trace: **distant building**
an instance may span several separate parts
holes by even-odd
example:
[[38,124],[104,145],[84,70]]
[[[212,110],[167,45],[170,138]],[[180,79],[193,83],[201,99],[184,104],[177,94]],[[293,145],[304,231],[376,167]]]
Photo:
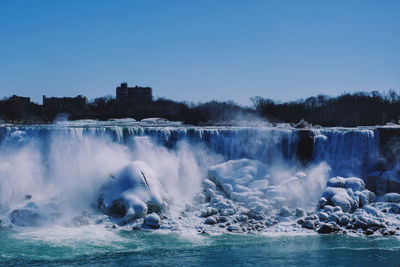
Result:
[[128,83],[121,83],[121,85],[116,88],[116,100],[119,101],[123,102],[124,101],[136,103],[151,103],[152,101],[152,88],[150,87],[141,87],[137,86],[133,87],[128,87]]
[[74,108],[78,109],[82,109],[86,108],[87,104],[87,98],[80,95],[76,97],[61,97],[63,98],[51,97],[49,98],[44,95],[43,96],[43,106],[47,108],[67,109]]

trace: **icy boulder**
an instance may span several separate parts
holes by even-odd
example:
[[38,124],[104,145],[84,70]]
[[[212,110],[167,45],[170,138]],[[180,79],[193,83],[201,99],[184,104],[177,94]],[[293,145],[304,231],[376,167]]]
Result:
[[323,191],[322,197],[320,201],[320,208],[322,208],[326,205],[331,205],[335,207],[340,207],[343,212],[351,212],[360,207],[367,205],[375,200],[375,196],[373,192],[365,189],[365,183],[362,179],[354,177],[347,178],[339,177],[335,177],[328,180],[327,184],[327,188]]
[[385,202],[387,202],[400,203],[400,194],[398,193],[389,193],[385,194],[384,198]]
[[43,225],[47,223],[53,222],[60,218],[63,214],[64,210],[60,209],[60,204],[58,200],[53,198],[46,200],[39,201],[39,200],[30,196],[21,203],[20,207],[14,208],[9,214],[9,219],[12,224],[18,226],[26,226],[30,227]]
[[353,190],[354,192],[357,191],[363,191],[365,188],[365,183],[362,179],[353,177],[347,178],[339,177],[335,177],[328,180],[327,185],[329,187],[334,187],[349,188]]
[[160,220],[159,216],[155,213],[154,213],[147,215],[144,220],[143,224],[143,228],[157,229],[160,228]]
[[126,224],[133,220],[140,218],[145,217],[147,213],[155,212],[160,213],[166,208],[166,195],[163,191],[160,183],[150,167],[143,162],[139,161],[135,161],[126,166],[109,181],[109,183],[102,187],[98,201],[98,208],[105,213],[117,217],[124,217],[121,221],[122,224]]
[[[326,183],[325,174],[329,169],[326,165],[322,164],[309,169],[305,172],[294,172],[291,170],[282,170],[270,169],[260,161],[243,158],[239,160],[232,160],[213,166],[208,169],[208,177],[203,184],[206,201],[211,200],[216,191],[222,191],[226,197],[247,207],[258,206],[263,205],[279,211],[283,206],[287,206],[291,208],[302,207],[309,207],[311,202],[320,196]],[[215,183],[216,187],[211,186]]]
[[[255,191],[266,188],[268,184],[266,180],[267,170],[266,165],[257,160],[242,159],[238,160],[230,160],[221,164],[208,168],[208,175],[211,181],[212,181],[217,185],[221,187],[230,198],[239,198],[243,200],[253,194],[246,193],[246,191]],[[261,184],[260,188],[256,186]]]
[[13,210],[10,215],[11,222],[15,225],[20,226],[36,226],[40,225],[43,220],[44,220],[42,215],[39,212],[37,207],[33,205],[30,205],[23,208]]
[[339,206],[345,212],[350,212],[356,208],[356,204],[353,198],[350,197],[348,193],[344,188],[338,187],[327,187],[323,193],[322,196],[324,198],[330,203],[334,206]]

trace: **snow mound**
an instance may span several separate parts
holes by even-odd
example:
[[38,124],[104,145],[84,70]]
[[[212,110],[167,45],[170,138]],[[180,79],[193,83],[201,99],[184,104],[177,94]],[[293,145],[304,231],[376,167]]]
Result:
[[139,161],[134,161],[123,168],[120,172],[115,175],[109,183],[102,187],[99,199],[98,200],[98,208],[105,213],[117,217],[122,217],[122,224],[128,223],[136,219],[145,217],[149,213],[155,212],[160,213],[166,209],[167,203],[166,205],[167,194],[163,191],[160,183],[157,177],[146,163]]

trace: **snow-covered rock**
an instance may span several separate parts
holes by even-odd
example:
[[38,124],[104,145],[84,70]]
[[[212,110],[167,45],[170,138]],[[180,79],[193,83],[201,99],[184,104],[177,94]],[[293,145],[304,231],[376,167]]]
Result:
[[207,217],[204,223],[204,224],[213,225],[217,223],[216,219],[213,217],[208,217],[208,219]]
[[323,193],[322,196],[329,202],[334,206],[340,206],[343,211],[346,212],[351,212],[355,207],[355,201],[350,197],[348,193],[344,188],[336,187],[327,187]]
[[148,212],[162,212],[166,207],[166,202],[167,196],[163,191],[161,185],[153,171],[144,162],[136,161],[129,164],[113,177],[109,183],[102,187],[98,203],[98,208],[107,214],[123,218],[124,224],[139,218],[145,217]]
[[255,181],[260,180],[264,180],[267,173],[267,168],[264,164],[259,161],[255,160],[243,159],[238,160],[231,160],[215,166],[209,168],[208,173],[209,179],[221,187],[222,187],[226,194],[231,198],[233,192],[237,193],[241,193],[235,186],[240,185],[244,186],[250,189],[248,185],[253,182],[253,187]]
[[387,202],[400,203],[400,194],[398,193],[388,193],[384,195],[384,199],[386,203]]
[[296,208],[296,213],[295,213],[297,217],[301,217],[304,216],[305,212],[304,210],[300,208]]
[[21,209],[17,209],[11,212],[10,216],[11,220],[12,223],[18,226],[36,226],[40,225],[40,221],[42,220],[41,215],[34,209],[28,208],[25,208]]
[[289,217],[291,216],[291,212],[288,208],[288,207],[285,206],[281,208],[280,211],[280,215],[283,217]]
[[152,213],[148,215],[144,218],[143,225],[143,227],[146,228],[156,229],[160,228],[160,220],[159,216],[155,213]]
[[339,177],[335,177],[328,180],[326,189],[323,193],[319,203],[319,207],[322,208],[329,204],[335,207],[340,207],[343,212],[349,212],[353,211],[357,208],[367,205],[375,200],[375,194],[370,191],[365,189],[365,183],[362,179],[354,177],[347,178]]

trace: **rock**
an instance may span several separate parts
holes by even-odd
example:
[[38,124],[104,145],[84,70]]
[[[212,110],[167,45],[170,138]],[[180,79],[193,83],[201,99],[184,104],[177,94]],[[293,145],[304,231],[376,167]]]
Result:
[[357,218],[356,220],[355,218],[354,227],[356,228],[360,228],[364,230],[367,229],[368,225],[364,222]]
[[213,215],[218,214],[218,210],[216,208],[208,207],[206,209],[201,212],[201,217],[208,217]]
[[327,204],[327,200],[323,197],[321,197],[319,201],[319,207],[321,208],[325,208],[323,207]]
[[209,202],[216,194],[214,190],[210,188],[207,188],[205,191],[205,201]]
[[159,229],[160,227],[160,220],[159,216],[155,213],[154,213],[147,215],[144,219],[143,223],[143,227],[147,227],[153,229]]
[[374,202],[376,198],[375,194],[372,192],[368,190],[363,190],[359,195],[360,202],[360,206],[362,207]]
[[14,224],[18,226],[37,226],[39,225],[41,220],[41,216],[33,209],[17,209],[13,211],[12,211],[10,215],[11,221]]
[[232,232],[236,233],[241,232],[241,228],[239,226],[235,225],[231,225],[226,229],[230,232]]
[[365,190],[365,183],[362,179],[354,177],[347,178],[339,177],[334,177],[330,179],[329,179],[327,183],[328,188],[329,187],[342,188],[346,188],[351,189],[355,192],[357,191],[361,191]]
[[338,225],[344,226],[348,225],[348,224],[350,221],[350,219],[348,215],[344,215],[340,217],[338,223],[340,224]]
[[384,228],[380,230],[381,234],[384,236],[394,235],[397,233],[393,230],[391,230]]
[[385,202],[400,203],[400,194],[398,193],[388,193],[384,195],[384,198]]
[[[165,209],[166,208],[164,204],[162,203],[155,203],[150,200],[149,200],[145,203],[147,206],[147,212],[146,214],[154,213],[161,214]],[[144,215],[142,217],[146,215],[144,213]]]
[[247,222],[248,220],[249,219],[247,215],[240,215],[237,220],[241,222]]
[[280,215],[283,217],[290,217],[291,215],[291,213],[289,209],[285,206],[281,208],[280,211]]
[[277,219],[268,218],[265,222],[265,226],[270,227],[277,224],[279,221],[275,220]]
[[217,222],[219,223],[223,223],[228,221],[228,218],[224,216],[221,216],[217,218]]
[[334,211],[334,207],[330,206],[331,205],[326,205],[325,207],[324,205],[323,211],[327,213],[332,213]]
[[366,235],[373,235],[374,233],[374,231],[372,229],[368,228],[365,232]]
[[166,194],[163,190],[161,184],[153,171],[146,163],[139,161],[135,161],[128,164],[117,173],[100,189],[100,195],[98,199],[97,208],[105,214],[121,218],[127,215],[131,217],[134,213],[136,218],[142,218],[149,212],[155,212],[159,213],[166,209],[166,202],[162,199],[166,198]]
[[361,191],[365,190],[366,187],[365,183],[362,179],[354,177],[350,177],[345,179],[345,188],[351,188],[354,192]]
[[367,223],[368,227],[379,228],[384,228],[385,226],[381,223],[378,221],[374,219],[370,218],[371,219],[368,219],[366,223]]
[[255,220],[265,220],[265,216],[260,213],[253,212],[255,213],[250,213],[248,214],[248,218]]
[[[254,195],[254,194],[243,195],[241,190],[237,190],[238,188],[233,186],[242,185],[247,185],[256,180],[265,180],[268,170],[267,166],[261,162],[256,160],[252,160],[243,158],[238,160],[230,160],[220,164],[213,166],[208,169],[208,178],[224,191],[229,197],[233,199],[233,196],[239,197],[245,202],[249,202],[245,199]],[[250,190],[255,193],[258,191]],[[240,193],[238,194],[232,194],[234,193]]]
[[335,187],[344,188],[345,186],[345,178],[339,177],[332,177],[334,178],[330,178],[327,183],[327,187]]
[[334,222],[335,223],[339,221],[339,217],[335,214],[333,213],[329,216],[328,221],[330,222]]
[[305,222],[304,220],[303,226],[304,228],[309,229],[313,229],[315,228],[315,224],[314,221],[310,220],[306,220]]
[[336,208],[335,206],[333,212],[338,213],[342,213],[343,212],[340,206],[336,206]]
[[216,219],[213,217],[208,217],[205,221],[204,223],[208,225],[213,225],[217,223]]
[[230,216],[235,214],[237,212],[233,209],[226,209],[221,211],[221,215],[226,216]]
[[308,216],[304,218],[305,221],[310,220],[314,220],[318,219],[318,215],[317,217],[314,213],[314,215]]
[[395,214],[400,214],[400,206],[399,204],[395,204],[393,203],[390,208],[390,211]]
[[207,190],[205,189],[210,189],[215,192],[216,190],[216,186],[212,181],[208,179],[204,179],[202,182],[204,189]]
[[317,231],[318,233],[323,234],[330,234],[333,230],[333,226],[330,224],[321,224]]
[[376,217],[381,216],[381,212],[376,208],[373,207],[369,205],[365,206],[363,208],[367,214],[370,214]]
[[137,214],[133,213],[129,213],[120,220],[119,225],[123,226],[124,225],[128,224],[138,219],[143,217],[142,215],[138,216]]
[[354,209],[356,208],[356,204],[353,198],[351,198],[346,190],[346,189],[338,187],[327,187],[324,192],[322,196],[332,203],[334,207],[335,206],[340,206],[344,213],[345,212],[350,212]]
[[303,217],[305,213],[306,212],[302,209],[298,208],[296,208],[296,216],[299,217]]
[[306,215],[309,216],[313,215],[316,213],[313,211],[307,211]]
[[320,212],[319,215],[319,219],[322,221],[327,221],[329,217],[329,215],[325,212]]

